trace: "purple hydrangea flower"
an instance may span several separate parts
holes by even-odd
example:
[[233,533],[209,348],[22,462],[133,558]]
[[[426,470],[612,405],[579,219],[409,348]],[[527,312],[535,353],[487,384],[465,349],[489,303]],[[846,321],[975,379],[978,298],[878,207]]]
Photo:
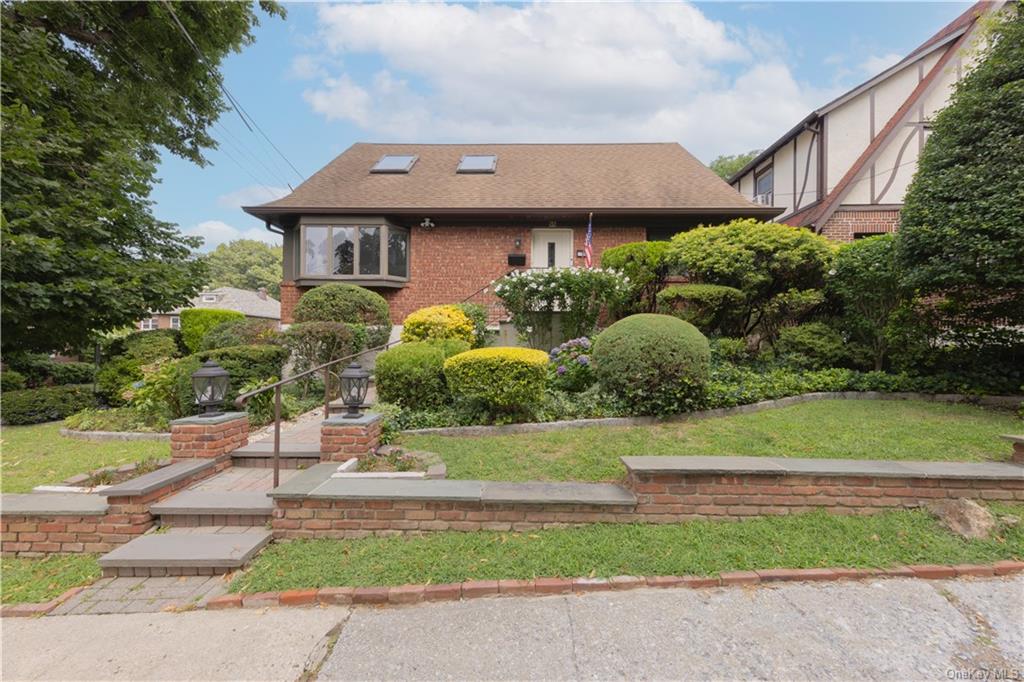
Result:
[[577,358],[577,362],[582,365],[587,366],[585,365],[589,365],[589,357],[586,355],[582,355]]
[[556,373],[559,375],[563,375],[567,370],[565,366],[560,364],[557,368]]

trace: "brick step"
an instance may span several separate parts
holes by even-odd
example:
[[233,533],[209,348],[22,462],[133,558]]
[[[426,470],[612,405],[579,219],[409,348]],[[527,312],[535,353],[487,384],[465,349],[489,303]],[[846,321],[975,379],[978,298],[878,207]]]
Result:
[[[286,469],[303,469],[319,462],[321,457],[320,447],[319,443],[288,443],[282,442],[280,446],[280,467]],[[255,442],[234,450],[231,454],[234,466],[250,468],[264,468],[273,466],[273,440]]]
[[150,506],[150,512],[155,516],[160,516],[160,526],[177,527],[220,526],[264,526],[270,519],[273,509],[272,501],[265,492],[186,490]]
[[211,575],[227,573],[244,567],[272,538],[271,532],[263,528],[226,526],[193,528],[172,528],[164,532],[143,535],[121,546],[100,558],[99,563],[105,577],[119,576]]

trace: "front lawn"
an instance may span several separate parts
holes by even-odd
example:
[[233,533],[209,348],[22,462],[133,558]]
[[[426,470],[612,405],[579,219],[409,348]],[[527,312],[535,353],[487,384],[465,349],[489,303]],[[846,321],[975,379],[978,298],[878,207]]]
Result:
[[0,603],[45,602],[61,594],[72,587],[89,584],[100,577],[101,572],[95,556],[86,554],[70,554],[66,555],[52,555],[39,559],[5,557],[0,560],[0,569],[2,573],[0,584]]
[[1010,413],[971,406],[915,401],[830,400],[808,403],[755,413],[658,426],[619,428],[596,427],[539,433],[482,437],[402,436],[401,444],[410,449],[437,452],[447,465],[449,479],[614,481],[626,473],[618,457],[626,455],[729,455],[906,460],[987,461],[1008,459],[1012,447],[998,436],[1021,431],[1021,420]]
[[[965,541],[945,530],[924,510],[900,510],[868,516],[835,516],[822,511],[784,517],[752,519],[739,522],[697,521],[671,525],[596,525],[521,533],[485,532],[445,532],[416,537],[369,538],[354,540],[300,540],[272,545],[230,586],[234,593],[335,586],[366,586],[460,582],[465,580],[632,575],[714,575],[725,571],[779,568],[847,567],[882,568],[905,564],[985,563],[1024,557],[1024,524],[1004,528],[990,540]],[[992,513],[1022,515],[1024,505],[991,505]]]
[[0,449],[2,456],[0,463],[0,486],[4,492],[29,492],[36,485],[57,484],[71,476],[106,466],[114,466],[143,460],[152,457],[170,457],[169,443],[165,441],[124,441],[92,442],[63,437],[59,433],[62,422],[29,426],[5,426],[0,433]]

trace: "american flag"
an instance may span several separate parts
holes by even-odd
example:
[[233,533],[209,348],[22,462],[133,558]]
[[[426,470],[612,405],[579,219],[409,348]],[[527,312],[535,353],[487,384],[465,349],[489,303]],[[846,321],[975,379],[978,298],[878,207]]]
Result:
[[593,213],[591,212],[588,218],[588,223],[584,247],[584,254],[586,267],[590,269],[593,265],[593,249],[592,244],[593,238],[592,221]]

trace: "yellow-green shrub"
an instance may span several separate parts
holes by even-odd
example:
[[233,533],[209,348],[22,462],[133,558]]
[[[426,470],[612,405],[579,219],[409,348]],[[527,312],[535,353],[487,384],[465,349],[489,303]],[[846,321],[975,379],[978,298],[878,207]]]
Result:
[[413,312],[404,319],[401,340],[405,342],[450,339],[459,339],[473,345],[475,341],[475,325],[462,309],[454,305],[438,305],[420,309]]
[[471,350],[454,356],[445,361],[444,370],[448,386],[453,396],[481,403],[493,413],[530,413],[543,402],[549,354],[539,350],[508,347],[494,347]]

